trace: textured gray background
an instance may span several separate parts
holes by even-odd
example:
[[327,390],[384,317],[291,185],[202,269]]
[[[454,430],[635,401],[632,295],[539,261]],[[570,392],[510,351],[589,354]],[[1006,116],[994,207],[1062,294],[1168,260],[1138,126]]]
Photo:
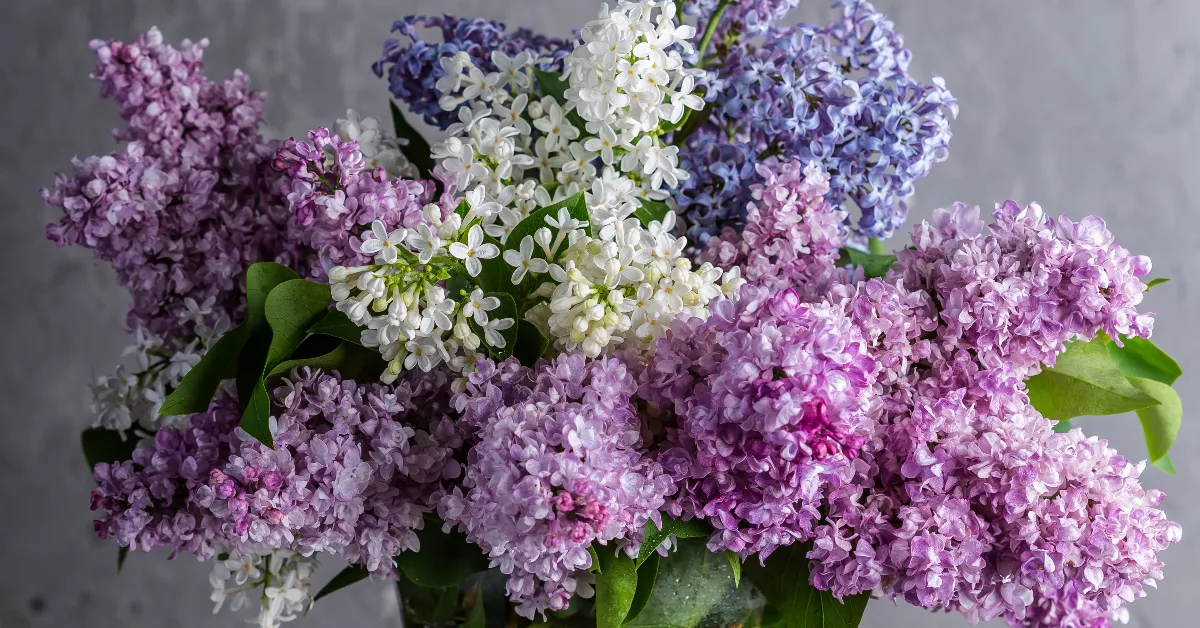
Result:
[[[132,38],[151,25],[159,25],[169,40],[209,37],[209,75],[219,78],[240,67],[269,95],[267,120],[276,134],[297,134],[331,120],[351,105],[376,116],[386,113],[386,86],[369,71],[392,20],[410,13],[447,11],[500,19],[562,36],[594,15],[596,0],[231,0],[195,2],[152,0],[6,0],[0,21],[0,119],[7,125],[0,139],[0,185],[8,206],[0,217],[2,421],[0,465],[0,628],[32,626],[235,626],[243,617],[209,614],[207,568],[188,558],[168,563],[163,555],[133,555],[119,579],[114,570],[116,547],[93,540],[87,501],[90,481],[77,444],[79,430],[87,424],[87,386],[94,373],[109,371],[127,341],[121,330],[125,300],[108,269],[93,266],[85,249],[57,250],[43,238],[43,226],[51,217],[36,194],[72,156],[108,152],[115,111],[86,77],[94,63],[85,44],[92,38]],[[1156,275],[1175,278],[1149,297],[1149,308],[1159,312],[1156,340],[1179,356],[1188,374],[1180,387],[1187,408],[1200,405],[1193,378],[1200,372],[1200,342],[1194,328],[1199,297],[1187,272],[1197,269],[1200,208],[1200,121],[1195,100],[1200,91],[1200,3],[1195,0],[951,2],[880,0],[907,38],[919,76],[940,72],[962,105],[949,160],[918,186],[913,218],[957,200],[985,205],[1008,198],[1040,201],[1049,211],[1101,215],[1129,249],[1153,256]],[[1184,541],[1166,552],[1167,578],[1160,590],[1131,607],[1135,627],[1197,626],[1194,582],[1200,574],[1200,506],[1195,497],[1200,474],[1200,428],[1187,424],[1173,454],[1179,477],[1148,470],[1144,481],[1169,493],[1165,508],[1185,529]],[[395,626],[394,604],[383,585],[361,585],[322,602],[301,625]],[[866,626],[962,626],[959,616],[930,615],[876,601],[867,612]],[[1135,418],[1130,416],[1088,420],[1083,428],[1109,437],[1133,459],[1146,455]]]

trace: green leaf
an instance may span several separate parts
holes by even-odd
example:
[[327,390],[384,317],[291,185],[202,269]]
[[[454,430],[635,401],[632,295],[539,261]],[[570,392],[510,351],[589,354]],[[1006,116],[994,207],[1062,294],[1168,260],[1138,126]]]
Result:
[[105,428],[95,427],[84,430],[81,436],[81,443],[83,452],[90,470],[101,462],[114,464],[130,460],[138,441],[131,431],[124,434],[118,431]]
[[1171,280],[1168,278],[1155,278],[1146,283],[1146,293],[1156,286],[1169,282]]
[[266,301],[266,318],[272,331],[272,337],[264,369],[267,373],[275,366],[288,358],[306,336],[309,329],[326,316],[331,299],[331,291],[329,286],[302,279],[296,279],[282,283],[272,290]]
[[1128,377],[1129,383],[1160,402],[1157,406],[1138,409],[1137,414],[1142,425],[1150,460],[1153,464],[1165,457],[1176,439],[1182,424],[1183,411],[1181,398],[1172,387],[1158,381],[1136,377]]
[[892,265],[896,260],[896,256],[889,254],[878,254],[868,253],[849,247],[840,250],[837,266],[859,266],[863,268],[865,275],[868,279],[885,276]]
[[361,336],[362,328],[353,323],[343,312],[331,308],[324,317],[309,329],[309,333],[338,338],[349,343],[361,346]]
[[273,438],[269,427],[270,413],[270,400],[263,381],[261,377],[252,390],[245,409],[238,425],[251,436],[269,448],[274,449]]
[[1172,461],[1169,455],[1165,455],[1158,460],[1151,463],[1151,465],[1172,476],[1176,475],[1176,471]]
[[409,124],[401,111],[394,101],[390,101],[389,104],[395,131],[397,137],[408,141],[407,145],[399,148],[401,152],[418,170],[423,178],[432,180],[431,174],[434,168],[431,148],[427,140],[413,127]]
[[839,602],[830,592],[818,590],[809,583],[809,560],[806,555],[811,548],[810,544],[794,544],[776,550],[767,560],[765,566],[760,566],[757,561],[748,561],[745,566],[747,575],[775,609],[782,615],[786,628],[856,628],[861,621],[870,594],[866,593],[850,596]]
[[1176,361],[1149,340],[1137,337],[1122,337],[1123,347],[1117,346],[1115,342],[1105,343],[1111,357],[1121,372],[1128,376],[1144,378],[1171,385],[1182,375],[1182,370]]
[[697,538],[706,538],[712,535],[712,528],[708,523],[698,518],[682,521],[663,515],[662,520],[662,526],[660,530],[653,521],[648,521],[645,525],[643,531],[643,540],[636,563],[639,567],[649,558],[667,538],[673,535],[678,539]]
[[300,278],[298,274],[286,266],[273,262],[261,262],[252,265],[247,271],[246,279],[247,313],[245,324],[249,329],[266,323],[265,312],[266,301],[271,291],[280,284]]
[[313,598],[314,602],[335,592],[356,583],[369,577],[369,571],[364,567],[360,565],[349,565],[341,571],[323,587]]
[[589,545],[587,549],[591,560],[591,565],[588,570],[593,573],[597,574],[601,572],[601,565],[599,557],[594,546]]
[[427,521],[424,528],[416,532],[420,548],[418,552],[405,551],[396,556],[397,565],[407,577],[417,584],[426,587],[441,587],[456,586],[469,576],[488,568],[489,561],[478,546],[467,542],[465,536],[459,532],[444,533],[435,522]]
[[[470,210],[470,205],[465,198],[455,207],[455,214],[461,217],[465,217]],[[464,228],[468,225],[463,225]]]
[[532,368],[544,354],[549,344],[549,340],[543,335],[538,327],[529,321],[521,319],[516,324],[517,336],[512,353],[524,366]]
[[671,212],[670,206],[666,203],[662,201],[655,201],[643,198],[639,200],[641,206],[633,213],[639,220],[643,226],[647,226],[654,221],[661,223],[667,214]]
[[206,411],[221,381],[235,376],[239,359],[248,336],[248,328],[243,324],[220,337],[205,353],[200,360],[184,377],[178,386],[167,396],[158,412],[164,416],[173,416],[197,413]]
[[1053,431],[1057,433],[1065,433],[1070,431],[1074,428],[1072,421],[1068,419],[1056,421],[1053,427]]
[[735,587],[740,587],[740,582],[742,569],[742,565],[740,557],[732,551],[726,550],[724,554],[729,563],[734,579]]
[[596,549],[601,565],[601,572],[597,575],[595,586],[596,608],[596,628],[619,628],[629,615],[638,586],[638,570],[633,560],[621,552],[614,553],[612,546],[602,547]]
[[129,547],[125,546],[118,549],[117,564],[117,570],[119,574],[121,572],[126,561],[129,551]]
[[655,554],[637,569],[637,586],[629,611],[624,621],[627,623],[636,618],[644,610],[652,595],[657,578],[660,562],[659,554]]
[[655,586],[650,599],[638,615],[627,622],[627,626],[666,628],[692,628],[698,626],[729,626],[744,622],[754,606],[756,594],[752,587],[736,587],[727,561],[721,554],[709,551],[703,538],[680,539],[674,552],[661,559]]
[[345,362],[348,354],[345,344],[339,343],[337,347],[327,353],[313,357],[287,360],[276,365],[266,376],[268,380],[275,377],[288,374],[294,368],[307,366],[316,369],[327,371],[339,370]]
[[704,107],[698,111],[689,113],[680,128],[674,134],[670,140],[673,145],[682,147],[687,138],[691,136],[694,132],[705,124],[713,114],[715,109],[714,104],[710,102],[706,102]]
[[1078,416],[1119,414],[1160,404],[1154,398],[1133,386],[1119,370],[1104,345],[1107,339],[1098,338],[1090,342],[1073,342],[1068,344],[1065,352],[1058,356],[1054,367],[1044,367],[1042,372],[1026,381],[1028,395],[1033,406],[1047,418],[1054,420],[1068,419]]
[[417,625],[437,625],[451,620],[458,608],[459,596],[459,586],[433,588],[417,585],[407,578],[401,577],[397,582],[397,588],[404,606],[403,610],[406,624]]

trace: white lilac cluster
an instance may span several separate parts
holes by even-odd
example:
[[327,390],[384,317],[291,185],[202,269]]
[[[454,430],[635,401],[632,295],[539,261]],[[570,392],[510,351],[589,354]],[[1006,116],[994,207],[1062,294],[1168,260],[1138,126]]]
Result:
[[502,350],[507,342],[502,332],[515,324],[513,317],[493,317],[489,313],[500,307],[500,300],[475,288],[465,294],[454,294],[445,281],[465,274],[476,278],[482,271],[482,261],[499,256],[499,246],[487,240],[480,222],[500,211],[499,205],[486,199],[481,185],[465,196],[469,211],[445,215],[439,205],[429,204],[424,209],[425,222],[413,230],[399,228],[388,232],[383,223],[376,220],[362,238],[361,251],[375,256],[373,264],[351,267],[336,266],[328,272],[336,307],[363,330],[360,338],[364,346],[377,348],[389,363],[382,380],[390,384],[402,371],[417,368],[427,372],[444,363],[459,371],[467,370],[481,354],[481,342]]
[[[647,348],[669,327],[672,320],[680,314],[707,319],[709,302],[720,295],[733,296],[742,282],[738,268],[727,272],[706,263],[696,270],[683,252],[687,239],[670,235],[676,216],[668,211],[663,221],[651,221],[645,228],[637,218],[627,218],[601,229],[595,238],[582,228],[588,224],[572,221],[566,209],[561,209],[557,218],[547,217],[547,223],[559,230],[557,237],[545,226],[530,236],[525,236],[518,248],[505,250],[504,260],[515,269],[511,281],[518,285],[528,273],[534,282],[542,281],[531,295],[543,298],[526,312],[525,318],[539,327],[562,352],[579,350],[593,359],[612,346]],[[535,243],[544,259],[535,257]]]
[[161,416],[158,411],[167,395],[200,360],[207,348],[231,328],[228,317],[213,312],[215,299],[211,296],[201,304],[188,296],[180,323],[193,325],[194,333],[170,346],[160,337],[140,326],[135,329],[134,342],[123,351],[122,357],[132,356],[134,366],[119,365],[112,374],[97,376],[91,387],[92,395],[91,409],[96,418],[95,426],[124,432],[134,426],[150,431],[165,427],[178,427],[186,422],[186,416]]
[[[547,62],[524,51],[512,57],[495,50],[490,57],[498,71],[484,73],[464,51],[439,60],[444,74],[437,83],[442,108],[458,112],[459,121],[447,129],[449,137],[432,148],[453,194],[483,183],[488,199],[504,208],[483,223],[486,232],[504,242],[516,224],[534,209],[585,191],[590,216],[597,229],[620,221],[636,212],[641,199],[662,200],[689,174],[678,167],[678,147],[665,145],[660,136],[679,123],[688,109],[701,110],[704,101],[693,92],[698,69],[685,67],[679,50],[692,50],[688,39],[696,33],[693,27],[676,25],[674,3],[622,3],[616,11],[601,10],[601,17],[582,29],[583,41],[566,60],[566,72],[537,74],[536,66]],[[547,93],[555,87],[541,81],[563,87],[561,99]]]
[[258,554],[233,552],[223,560],[216,560],[209,579],[212,590],[211,599],[215,604],[213,613],[217,613],[228,601],[230,610],[237,611],[248,606],[253,598],[257,598],[259,605],[258,615],[254,621],[260,628],[275,628],[302,615],[311,607],[313,601],[309,581],[316,566],[316,560],[287,550],[273,550]]
[[337,119],[334,130],[343,138],[357,142],[367,167],[383,167],[391,178],[399,178],[414,179],[420,176],[417,168],[406,158],[401,149],[409,144],[406,139],[387,136],[381,129],[379,120],[372,117],[361,117],[354,109],[348,109],[346,119]]

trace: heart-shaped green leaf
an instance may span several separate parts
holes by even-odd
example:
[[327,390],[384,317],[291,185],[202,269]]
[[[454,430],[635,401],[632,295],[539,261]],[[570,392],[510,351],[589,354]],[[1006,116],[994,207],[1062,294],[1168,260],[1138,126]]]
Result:
[[1026,380],[1028,395],[1033,406],[1048,419],[1061,420],[1079,416],[1119,414],[1158,405],[1157,400],[1132,385],[1116,366],[1105,345],[1108,339],[1098,338],[1090,342],[1077,341],[1068,344],[1065,352],[1058,356],[1054,367],[1044,367],[1042,372]]

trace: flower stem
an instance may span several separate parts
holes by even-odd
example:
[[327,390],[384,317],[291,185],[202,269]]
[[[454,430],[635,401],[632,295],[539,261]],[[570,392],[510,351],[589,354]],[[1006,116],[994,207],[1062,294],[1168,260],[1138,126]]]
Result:
[[697,48],[698,59],[702,65],[707,48],[714,35],[725,10],[731,4],[732,0],[720,0],[709,21],[707,24],[701,40]]

